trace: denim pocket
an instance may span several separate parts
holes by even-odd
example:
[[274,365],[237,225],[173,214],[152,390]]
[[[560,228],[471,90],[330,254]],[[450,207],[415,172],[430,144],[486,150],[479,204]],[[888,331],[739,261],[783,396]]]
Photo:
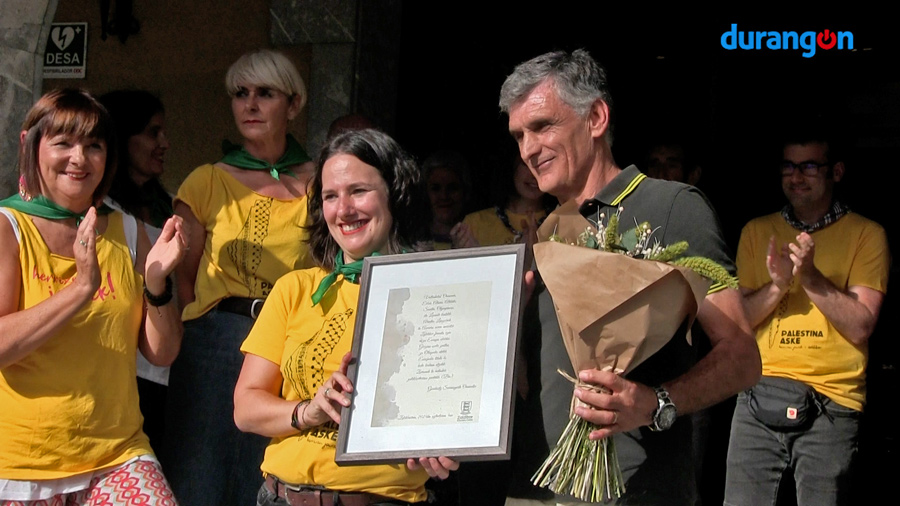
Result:
[[861,412],[841,405],[832,400],[828,399],[823,404],[823,408],[828,415],[836,417],[843,417],[859,419]]

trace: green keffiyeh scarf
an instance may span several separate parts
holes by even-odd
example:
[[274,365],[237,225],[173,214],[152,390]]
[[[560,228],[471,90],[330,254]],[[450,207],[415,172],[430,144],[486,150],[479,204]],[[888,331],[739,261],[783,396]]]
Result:
[[264,170],[269,172],[275,180],[279,180],[281,174],[294,175],[290,168],[312,160],[292,135],[288,135],[286,151],[273,165],[253,156],[242,146],[232,143],[227,140],[223,141],[222,148],[225,156],[219,161],[242,169],[253,170]]
[[[345,279],[353,283],[358,283],[362,268],[363,260],[361,259],[346,265],[343,260],[344,255],[342,251],[338,251],[335,260],[334,268],[320,283],[317,289],[311,298],[314,306],[319,303],[332,285],[336,282],[338,275],[343,275]],[[379,256],[379,252],[373,252],[371,256]]]
[[[53,220],[63,220],[73,218],[76,220],[76,228],[84,218],[87,210],[80,213],[74,212],[57,204],[51,200],[41,195],[34,196],[28,201],[22,199],[19,194],[15,194],[5,199],[0,200],[0,206],[15,209],[26,214]],[[109,214],[113,210],[104,204],[98,209],[98,213],[103,214]]]

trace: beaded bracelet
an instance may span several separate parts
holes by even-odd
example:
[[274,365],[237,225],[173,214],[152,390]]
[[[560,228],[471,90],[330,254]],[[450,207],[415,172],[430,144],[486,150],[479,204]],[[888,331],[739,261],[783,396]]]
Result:
[[165,283],[165,289],[163,293],[158,295],[153,294],[147,289],[146,282],[144,285],[143,291],[148,304],[155,307],[163,306],[171,301],[173,297],[172,284],[171,278],[167,276]]

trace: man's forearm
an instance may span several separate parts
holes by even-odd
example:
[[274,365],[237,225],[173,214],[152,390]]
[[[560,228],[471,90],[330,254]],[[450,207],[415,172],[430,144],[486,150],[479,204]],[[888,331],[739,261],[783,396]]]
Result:
[[713,346],[711,351],[687,373],[664,385],[681,414],[691,413],[712,405],[754,385],[758,381],[761,371],[761,362],[758,348],[745,316],[741,295],[735,290],[724,290],[708,296],[701,306],[698,317]]
[[875,327],[883,298],[883,294],[873,289],[862,287],[852,287],[846,292],[840,290],[823,275],[817,269],[814,274],[805,276],[801,285],[812,303],[817,307],[835,329],[845,338],[855,345],[865,344]]
[[[712,351],[685,374],[663,385],[680,414],[691,413],[721,401],[758,382],[761,371],[760,355],[746,320],[740,294],[735,290],[723,290],[707,297],[701,306],[698,317],[713,346]],[[600,427],[591,433],[591,439],[606,437],[616,432],[627,431],[650,423],[652,415],[658,404],[652,387],[659,385],[644,385],[630,381],[612,372],[590,369],[579,372],[579,378],[584,382],[604,387],[605,391],[576,388],[575,396],[589,406],[576,406],[575,413]]]
[[756,343],[747,334],[746,338],[734,339],[716,346],[699,362],[685,374],[664,385],[677,408],[679,415],[695,412],[722,401],[756,384],[761,372],[761,361]]
[[779,287],[773,282],[769,282],[757,290],[752,291],[742,288],[743,298],[743,305],[750,328],[757,328],[775,309],[777,305],[787,292],[787,289],[783,289]]

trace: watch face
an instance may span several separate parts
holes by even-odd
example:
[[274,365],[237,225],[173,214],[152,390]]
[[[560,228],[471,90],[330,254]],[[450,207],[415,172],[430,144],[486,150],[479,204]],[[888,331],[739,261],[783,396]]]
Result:
[[665,430],[670,428],[673,425],[677,415],[675,406],[670,404],[670,405],[663,406],[658,416],[657,423],[661,430]]

